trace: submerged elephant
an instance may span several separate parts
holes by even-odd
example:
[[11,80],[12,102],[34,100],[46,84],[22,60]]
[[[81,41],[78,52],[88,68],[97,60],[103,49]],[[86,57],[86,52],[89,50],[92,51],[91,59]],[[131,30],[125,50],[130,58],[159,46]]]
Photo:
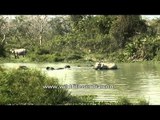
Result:
[[70,65],[65,65],[64,69],[65,68],[71,68]]
[[26,70],[28,69],[28,67],[23,65],[20,65],[20,67],[19,65],[17,69],[21,69]]
[[69,65],[65,65],[64,67],[60,67],[56,68],[47,66],[46,69],[47,70],[60,70],[70,68],[72,67]]
[[46,67],[46,70],[54,70],[54,68],[52,67]]
[[114,63],[105,63],[97,62],[94,67],[95,70],[104,70],[113,69],[117,69],[117,65]]

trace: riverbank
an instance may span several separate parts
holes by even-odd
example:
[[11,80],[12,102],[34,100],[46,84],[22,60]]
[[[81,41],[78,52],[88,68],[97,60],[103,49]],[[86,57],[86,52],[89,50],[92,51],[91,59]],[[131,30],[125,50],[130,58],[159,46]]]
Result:
[[[86,66],[92,66],[101,59],[96,59],[92,60],[90,59],[86,59],[70,60],[59,61],[49,60],[45,60],[47,61],[43,60],[35,61],[32,60],[28,57],[21,57],[18,59],[6,57],[7,58],[0,57],[0,63],[64,63],[75,64],[79,65],[80,64],[86,64]],[[147,61],[145,60],[137,60],[127,61],[111,60],[107,59],[103,59],[102,58],[103,62],[109,63],[107,62],[112,63],[160,63],[160,61],[152,60]]]

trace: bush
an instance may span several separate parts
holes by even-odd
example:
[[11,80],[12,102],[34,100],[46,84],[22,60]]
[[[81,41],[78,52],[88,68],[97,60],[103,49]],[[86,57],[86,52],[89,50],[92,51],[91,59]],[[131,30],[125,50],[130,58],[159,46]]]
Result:
[[64,57],[61,56],[56,54],[50,55],[40,55],[30,54],[29,59],[30,57],[30,61],[41,62],[59,62],[64,61]]
[[60,104],[64,104],[68,102],[70,98],[70,94],[65,90],[60,88],[58,89],[44,89],[43,87],[46,85],[54,85],[58,86],[58,83],[56,79],[52,78],[47,78],[45,75],[41,74],[41,72],[33,70],[10,70],[12,71],[8,71],[2,72],[0,74],[0,86],[1,84],[0,91],[0,99],[0,104],[20,104],[24,105],[28,104],[41,105],[47,105],[51,104],[53,105]]
[[6,52],[4,47],[5,46],[0,44],[0,57],[5,57],[6,56]]
[[132,104],[128,98],[126,97],[118,97],[117,102],[118,105],[132,105]]
[[157,54],[154,58],[155,61],[160,61],[160,49],[157,53]]
[[53,58],[52,55],[37,55],[34,54],[30,55],[30,57],[31,61],[40,62],[44,62],[45,61],[49,62],[53,62]]
[[50,54],[49,48],[37,48],[35,53],[38,55],[41,55]]
[[68,56],[65,58],[68,60],[77,60],[82,58],[82,56],[77,54],[72,54]]
[[149,101],[147,101],[147,100],[143,98],[139,99],[141,98],[137,99],[138,103],[136,104],[141,105],[149,105]]
[[83,58],[83,53],[78,51],[68,50],[70,51],[65,51],[60,55],[66,58],[64,59],[66,60],[78,60]]
[[143,98],[137,98],[135,102],[132,101],[131,103],[131,101],[128,97],[122,96],[120,98],[119,96],[115,105],[149,105],[149,102],[147,101]]
[[0,72],[4,71],[4,70],[0,65]]
[[59,57],[55,56],[53,60],[55,62],[60,62],[64,61],[64,58],[63,57]]

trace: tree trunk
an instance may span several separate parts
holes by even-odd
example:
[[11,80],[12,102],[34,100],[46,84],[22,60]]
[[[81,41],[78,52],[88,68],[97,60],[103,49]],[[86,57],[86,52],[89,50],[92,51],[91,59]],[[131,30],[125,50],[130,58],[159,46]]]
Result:
[[42,44],[42,36],[40,34],[39,41],[40,47]]
[[5,34],[3,34],[3,38],[1,42],[3,44],[5,40],[6,36],[5,38]]

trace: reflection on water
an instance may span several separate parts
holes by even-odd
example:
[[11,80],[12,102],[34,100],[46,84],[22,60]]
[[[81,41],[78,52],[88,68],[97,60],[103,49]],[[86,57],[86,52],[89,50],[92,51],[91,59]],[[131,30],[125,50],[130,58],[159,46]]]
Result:
[[119,69],[117,70],[96,71],[90,67],[77,67],[77,66],[73,64],[70,69],[54,70],[46,70],[47,65],[56,68],[65,66],[65,64],[42,64],[20,63],[6,63],[2,65],[7,68],[14,68],[19,66],[20,65],[25,65],[31,68],[35,68],[41,70],[51,77],[55,77],[58,78],[60,84],[64,84],[62,85],[69,84],[76,84],[97,85],[107,85],[114,86],[114,88],[110,89],[97,89],[99,88],[91,89],[69,89],[70,92],[74,95],[97,95],[96,101],[97,100],[106,100],[115,101],[118,96],[127,96],[132,99],[138,98],[140,97],[144,97],[148,100],[149,100],[150,104],[160,104],[160,66],[157,62],[157,64],[152,63],[128,63],[118,64]]

